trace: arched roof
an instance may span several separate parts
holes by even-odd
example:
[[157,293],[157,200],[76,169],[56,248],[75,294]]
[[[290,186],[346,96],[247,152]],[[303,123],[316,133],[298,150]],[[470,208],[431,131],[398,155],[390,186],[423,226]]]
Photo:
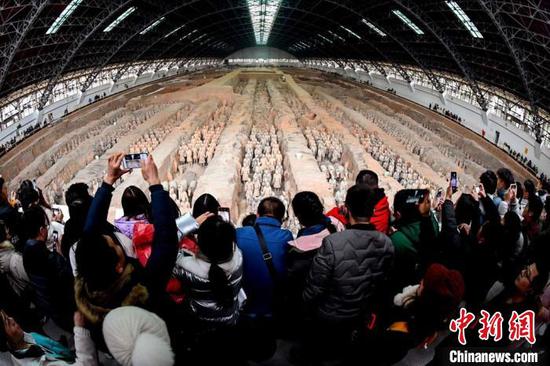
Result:
[[[258,30],[271,31],[266,45],[291,53],[301,60],[315,58],[368,61],[392,64],[407,79],[407,71],[400,65],[408,65],[420,68],[438,89],[444,88],[434,71],[458,74],[466,80],[483,108],[486,104],[486,97],[479,87],[479,83],[492,85],[525,99],[535,111],[539,108],[550,109],[550,4],[544,0],[398,0],[362,1],[340,0],[158,0],[13,0],[0,8],[0,98],[28,85],[46,80],[44,103],[62,74],[91,67],[93,71],[82,85],[82,89],[89,87],[99,72],[111,63],[123,64],[141,60],[206,57],[222,59],[239,49],[255,46]],[[250,3],[258,5],[260,16],[263,4],[275,8],[273,26],[251,21]],[[465,14],[475,30],[460,20]],[[106,27],[122,17],[121,21],[106,32]],[[455,12],[457,5],[463,15]],[[61,25],[53,30],[56,21]]]

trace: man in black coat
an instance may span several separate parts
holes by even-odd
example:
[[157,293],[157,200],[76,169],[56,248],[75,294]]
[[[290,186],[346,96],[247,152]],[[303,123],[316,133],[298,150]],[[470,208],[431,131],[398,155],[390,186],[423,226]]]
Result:
[[[328,342],[328,348],[337,349],[336,343],[349,338],[350,331],[360,324],[366,310],[374,306],[375,299],[381,290],[382,282],[386,280],[392,265],[394,253],[394,247],[389,237],[377,231],[370,222],[376,203],[375,192],[364,185],[355,185],[348,190],[345,202],[350,228],[326,237],[313,261],[303,294],[303,298],[313,317],[313,333],[319,342]],[[326,348],[318,343],[316,349]]]

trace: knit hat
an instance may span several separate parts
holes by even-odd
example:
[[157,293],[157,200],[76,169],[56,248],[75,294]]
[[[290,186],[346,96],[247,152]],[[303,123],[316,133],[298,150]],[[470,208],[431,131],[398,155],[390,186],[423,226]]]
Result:
[[464,282],[461,273],[455,270],[451,270],[440,264],[436,263],[430,265],[425,274],[423,280],[423,293],[432,295],[441,299],[445,299],[448,304],[452,306],[458,306],[464,295],[465,288],[464,287]]
[[170,344],[170,340],[165,322],[155,314],[134,306],[126,306],[117,308],[109,312],[104,321],[103,326],[103,334],[107,347],[117,362],[124,366],[146,366],[150,365],[163,366],[172,366],[174,363],[174,356]]

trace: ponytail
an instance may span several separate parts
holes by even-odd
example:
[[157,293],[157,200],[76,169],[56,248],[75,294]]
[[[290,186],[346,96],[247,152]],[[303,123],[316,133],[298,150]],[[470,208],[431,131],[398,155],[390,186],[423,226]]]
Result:
[[223,269],[216,263],[211,263],[210,269],[208,275],[209,280],[216,303],[221,306],[230,306],[233,300],[233,293],[228,279]]

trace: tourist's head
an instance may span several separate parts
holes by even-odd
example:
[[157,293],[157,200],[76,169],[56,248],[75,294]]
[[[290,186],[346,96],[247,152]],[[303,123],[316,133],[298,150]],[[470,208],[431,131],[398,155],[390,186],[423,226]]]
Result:
[[45,211],[39,206],[32,206],[25,210],[22,217],[20,226],[24,234],[24,238],[34,239],[42,241],[46,240],[48,236],[49,220]]
[[85,219],[93,198],[88,191],[88,186],[84,183],[76,183],[71,185],[65,193],[65,201],[68,207],[70,218],[82,221]]
[[455,212],[457,223],[460,224],[464,223],[468,224],[472,222],[473,218],[476,213],[477,209],[477,203],[471,194],[462,194],[457,201],[455,205]]
[[82,237],[79,242],[75,253],[75,257],[78,270],[78,274],[84,281],[90,291],[103,290],[109,288],[120,276],[126,267],[127,262],[125,253],[121,245],[111,236],[98,233],[94,233]]
[[485,192],[488,194],[494,194],[497,188],[497,176],[493,171],[489,170],[488,170],[481,174],[481,175],[479,179],[481,184],[483,184]]
[[213,213],[214,215],[218,215],[218,210],[220,207],[220,205],[216,198],[210,194],[206,193],[198,197],[195,201],[192,212],[192,217],[196,218],[207,212]]
[[146,310],[133,306],[123,306],[110,311],[105,318],[102,326],[103,334],[107,347],[112,355],[120,365],[145,366],[151,365],[162,366],[172,366],[174,363],[174,357],[172,349],[170,345],[170,339],[165,322],[155,314]]
[[21,184],[17,192],[17,198],[21,204],[22,209],[25,210],[32,206],[38,205],[39,201],[39,193],[35,189],[33,183],[29,180],[24,180]]
[[431,207],[430,191],[426,189],[405,189],[397,192],[394,198],[394,216],[398,225],[401,225],[420,220],[422,216],[430,215],[429,214]]
[[413,312],[414,316],[412,320],[415,330],[425,337],[439,329],[445,324],[457,309],[464,295],[465,287],[461,273],[455,270],[451,270],[440,264],[434,263],[429,266],[425,273],[418,290],[418,296],[416,300],[413,304]]
[[533,223],[538,222],[541,216],[544,207],[543,203],[539,197],[535,195],[531,195],[528,199],[528,203],[523,212],[522,215],[526,223]]
[[3,311],[5,310],[0,310],[0,352],[5,352],[9,350],[14,350],[15,347],[20,344],[24,336],[24,332],[16,321]]
[[507,190],[510,186],[511,184],[515,182],[514,176],[510,170],[506,168],[501,168],[496,171],[497,178],[497,188],[499,191],[502,190]]
[[528,199],[530,195],[531,196],[536,194],[536,186],[534,182],[532,180],[528,179],[524,181],[524,189],[523,198]]
[[313,226],[319,224],[325,219],[324,213],[324,208],[318,196],[314,192],[304,191],[296,194],[292,201],[292,209],[300,224],[305,227]]
[[282,223],[284,219],[286,211],[284,204],[279,198],[275,197],[266,197],[260,201],[257,211],[258,217],[271,217],[276,219]]
[[232,259],[236,236],[236,231],[232,224],[225,222],[220,216],[212,216],[205,221],[199,228],[197,237],[199,250],[210,261],[209,278],[216,301],[220,304],[227,304],[233,301],[233,294],[226,275],[224,271],[219,265]]
[[150,218],[151,206],[149,201],[147,197],[143,191],[137,187],[132,185],[126,188],[123,193],[121,200],[121,204],[123,209],[124,215],[127,218],[135,218],[143,214],[146,218]]
[[374,172],[371,170],[361,170],[358,174],[356,178],[356,184],[364,184],[371,189],[375,189],[379,188],[379,182],[378,175]]
[[248,226],[254,226],[257,218],[257,215],[255,214],[248,214],[248,215],[244,217],[242,221],[242,225],[243,227]]
[[360,185],[355,185],[348,189],[345,201],[345,206],[347,210],[351,224],[364,222],[363,223],[369,222],[373,214],[375,205],[377,203],[375,191],[367,186],[362,184]]
[[525,295],[535,296],[541,293],[547,284],[549,274],[547,265],[540,260],[536,260],[526,265],[520,269],[519,273],[515,279],[514,284],[517,291]]

